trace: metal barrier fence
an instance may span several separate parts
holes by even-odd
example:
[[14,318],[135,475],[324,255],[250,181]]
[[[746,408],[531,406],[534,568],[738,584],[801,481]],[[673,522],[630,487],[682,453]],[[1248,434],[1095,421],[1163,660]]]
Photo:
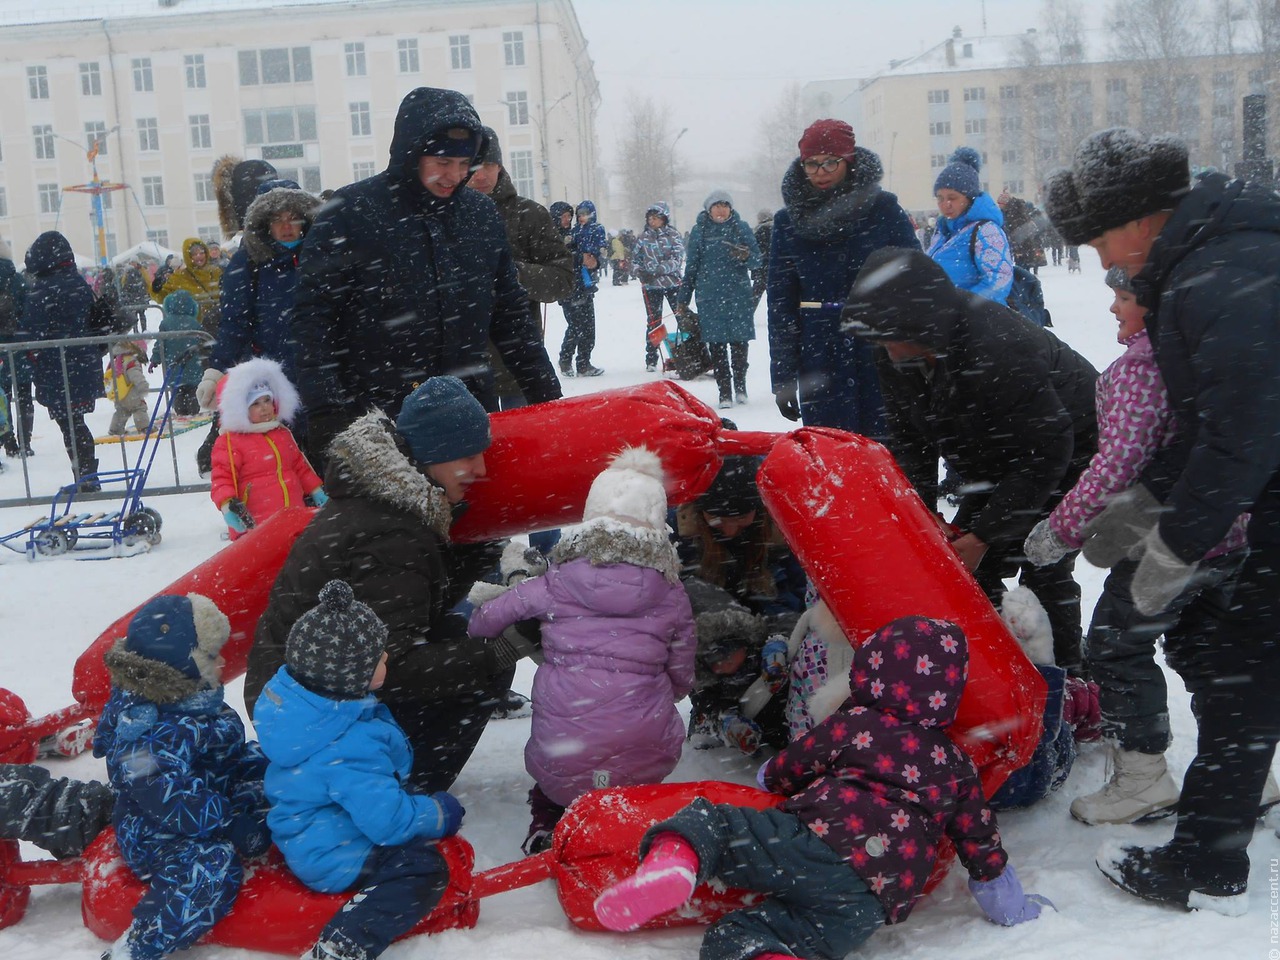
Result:
[[[108,345],[120,341],[157,341],[160,346],[158,360],[163,364],[166,344],[173,341],[199,341],[202,354],[214,338],[203,330],[180,330],[160,332],[133,332],[101,336],[7,343],[0,344],[0,351],[6,363],[5,379],[10,401],[10,421],[20,448],[31,441],[24,435],[19,403],[19,380],[16,359],[19,354],[58,349],[62,376],[63,395],[70,408],[70,389],[66,350],[72,347]],[[150,475],[146,489],[148,497],[210,490],[210,481],[199,477],[193,455],[187,455],[187,463],[181,465],[174,430],[168,429],[167,436],[172,482],[164,486],[152,485]],[[61,484],[47,490],[33,490],[27,458],[15,458],[8,461],[9,471],[21,462],[24,496],[0,498],[0,508],[47,503]],[[167,376],[164,386],[155,395],[161,410],[167,410],[172,423],[173,391],[178,384],[169,384]],[[78,451],[73,433],[71,466],[74,475],[67,483],[80,475],[79,462],[94,457],[94,451]],[[119,492],[77,493],[77,500],[100,500],[119,499]],[[119,443],[121,462],[128,465],[128,444]],[[157,415],[154,426],[161,430],[165,425]],[[157,459],[152,468],[153,474],[161,461]],[[35,387],[22,387],[33,395]],[[104,451],[102,457],[113,455]]]

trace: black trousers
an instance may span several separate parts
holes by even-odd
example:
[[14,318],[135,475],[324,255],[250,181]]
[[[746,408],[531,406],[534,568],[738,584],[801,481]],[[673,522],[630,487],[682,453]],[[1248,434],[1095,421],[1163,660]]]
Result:
[[749,341],[728,343],[707,343],[721,400],[732,399],[735,395],[745,397],[746,393],[745,379],[748,366]]
[[576,369],[581,372],[591,366],[591,355],[595,345],[596,329],[596,322],[593,296],[584,295],[571,300],[561,302],[567,325],[559,356],[559,363],[562,371],[568,369],[576,363]]

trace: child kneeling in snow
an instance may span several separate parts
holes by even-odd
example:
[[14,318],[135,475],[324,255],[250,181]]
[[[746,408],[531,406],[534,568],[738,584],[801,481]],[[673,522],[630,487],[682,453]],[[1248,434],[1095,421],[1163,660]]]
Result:
[[696,635],[689,599],[679,580],[679,562],[666,525],[667,505],[660,459],[644,447],[623,450],[594,481],[585,504],[584,522],[554,546],[547,574],[526,580],[473,612],[468,631],[475,637],[495,637],[515,622],[535,617],[542,622],[542,664],[534,675],[531,737],[525,749],[526,769],[536,782],[528,797],[533,814],[525,852],[547,849],[552,831],[568,804],[590,789],[659,782],[676,768],[686,733],[675,704],[689,694],[693,684]]
[[285,507],[303,505],[305,497],[318,507],[328,501],[320,479],[304,456],[286,425],[292,421],[300,406],[298,394],[276,361],[257,357],[233,367],[218,383],[218,407],[220,415],[220,435],[212,450],[211,498],[224,516],[232,541]]
[[115,797],[113,821],[121,857],[149,890],[134,909],[131,927],[102,957],[112,960],[156,960],[194,944],[231,910],[243,880],[242,859],[263,854],[269,845],[262,777],[267,763],[256,743],[246,743],[243,722],[223,698],[221,649],[231,633],[229,621],[207,597],[159,595],[136,611],[125,634],[105,656],[113,687],[97,729],[93,754],[104,758]]
[[700,954],[702,960],[844,957],[882,925],[903,922],[923,894],[943,835],[951,840],[970,875],[969,888],[989,920],[1008,926],[1038,917],[1044,899],[1025,895],[1002,846],[996,822],[971,759],[943,732],[953,718],[967,677],[968,643],[960,627],[945,621],[907,616],[882,627],[854,652],[849,697],[841,708],[760,768],[761,786],[788,797],[777,809],[756,810],[698,800],[646,832],[639,871],[603,892],[594,904],[597,917],[610,930],[630,930],[685,903],[698,883],[717,878],[730,886],[769,894],[757,903],[727,914],[707,930]]
[[345,581],[331,580],[319,592],[319,604],[296,621],[287,638],[284,664],[264,686],[253,715],[270,763],[265,781],[272,808],[268,817],[272,836],[294,874],[311,889],[323,892],[356,891],[325,926],[308,957],[318,960],[372,960],[435,908],[448,882],[448,869],[436,841],[456,833],[466,811],[450,793],[417,794],[405,789],[412,761],[412,748],[387,707],[373,696],[386,680],[388,628],[367,605],[355,600],[352,588]]

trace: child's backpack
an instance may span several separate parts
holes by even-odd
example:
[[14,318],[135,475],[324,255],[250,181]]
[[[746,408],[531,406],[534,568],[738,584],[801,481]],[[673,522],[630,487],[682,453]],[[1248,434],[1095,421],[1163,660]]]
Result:
[[[1042,286],[1037,276],[1029,270],[1015,264],[1013,268],[1014,279],[1007,298],[1006,305],[1040,327],[1051,327],[1052,323],[1050,311],[1045,306]],[[973,226],[970,236],[970,256],[976,265],[975,253],[978,230],[981,225],[990,220],[977,220]]]

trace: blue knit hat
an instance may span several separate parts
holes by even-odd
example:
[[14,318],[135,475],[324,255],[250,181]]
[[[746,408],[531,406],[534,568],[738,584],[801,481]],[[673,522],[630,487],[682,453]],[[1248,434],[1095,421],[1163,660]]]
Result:
[[968,147],[961,147],[956,149],[949,158],[949,162],[936,179],[933,189],[935,194],[942,189],[951,189],[973,200],[983,192],[978,174],[981,166],[981,156],[975,149]]
[[230,633],[230,622],[210,599],[193,593],[186,595],[161,595],[150,600],[134,613],[125,635],[118,640],[103,658],[114,683],[156,702],[167,703],[175,702],[201,689],[216,689],[221,683],[218,656]]
[[413,460],[422,465],[443,463],[480,454],[490,446],[491,438],[488,414],[459,378],[451,376],[432,377],[418,386],[403,403],[396,421],[397,431],[407,440]]

